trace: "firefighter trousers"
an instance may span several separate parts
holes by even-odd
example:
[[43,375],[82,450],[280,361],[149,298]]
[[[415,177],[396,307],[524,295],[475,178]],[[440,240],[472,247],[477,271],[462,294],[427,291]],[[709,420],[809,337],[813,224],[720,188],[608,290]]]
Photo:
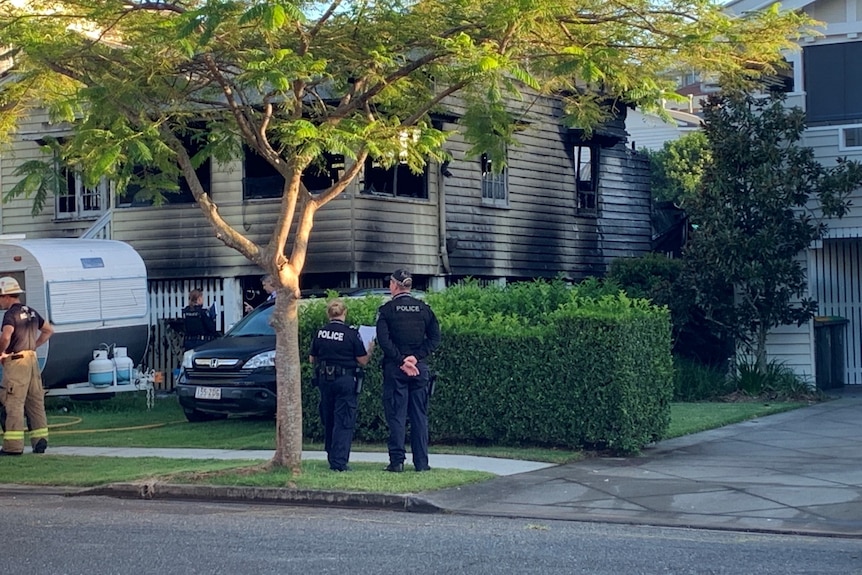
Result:
[[0,400],[6,412],[5,431],[3,435],[2,450],[9,453],[22,453],[24,449],[24,435],[29,421],[31,446],[35,447],[39,440],[48,438],[48,427],[44,404],[44,392],[35,351],[23,351],[14,354],[3,361],[2,389],[0,387]]

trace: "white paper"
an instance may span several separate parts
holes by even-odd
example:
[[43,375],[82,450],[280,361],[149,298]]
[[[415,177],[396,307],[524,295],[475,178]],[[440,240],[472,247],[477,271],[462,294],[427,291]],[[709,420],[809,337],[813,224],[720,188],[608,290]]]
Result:
[[362,341],[365,347],[366,351],[370,348],[372,341],[376,339],[376,326],[359,325],[359,334]]
[[214,301],[209,307],[207,312],[209,316],[211,319],[215,319],[219,313],[218,303]]

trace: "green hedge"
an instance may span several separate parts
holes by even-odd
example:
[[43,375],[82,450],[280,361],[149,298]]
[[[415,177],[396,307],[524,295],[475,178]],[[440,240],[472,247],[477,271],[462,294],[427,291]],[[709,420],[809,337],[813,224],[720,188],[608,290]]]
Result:
[[[669,404],[673,389],[668,311],[618,293],[602,293],[601,286],[593,281],[573,289],[560,282],[537,282],[485,288],[471,282],[426,296],[441,323],[443,337],[440,349],[433,355],[432,368],[439,375],[429,414],[432,442],[463,442],[607,449],[629,453],[662,436],[669,424]],[[369,365],[360,404],[356,440],[382,442],[387,432],[381,404],[382,383],[378,355]],[[310,384],[310,366],[304,366],[304,419],[306,436],[319,439],[322,435],[317,409],[318,392]],[[325,322],[324,301],[303,305],[300,324],[301,350],[308,350],[313,332]],[[348,301],[350,323],[372,324],[382,299],[372,297]]]

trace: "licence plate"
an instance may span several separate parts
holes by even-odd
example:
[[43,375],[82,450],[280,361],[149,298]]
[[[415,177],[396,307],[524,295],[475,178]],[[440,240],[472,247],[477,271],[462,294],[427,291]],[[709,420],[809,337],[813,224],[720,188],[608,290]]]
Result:
[[221,400],[221,388],[209,387],[195,387],[195,399],[202,399]]

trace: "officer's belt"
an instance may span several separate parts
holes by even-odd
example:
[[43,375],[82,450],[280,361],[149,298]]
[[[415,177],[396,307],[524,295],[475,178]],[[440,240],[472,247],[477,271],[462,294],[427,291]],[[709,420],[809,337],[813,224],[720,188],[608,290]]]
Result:
[[341,366],[335,365],[328,365],[324,363],[318,366],[318,371],[320,375],[323,375],[339,377],[348,374],[353,374],[356,368],[346,368]]

